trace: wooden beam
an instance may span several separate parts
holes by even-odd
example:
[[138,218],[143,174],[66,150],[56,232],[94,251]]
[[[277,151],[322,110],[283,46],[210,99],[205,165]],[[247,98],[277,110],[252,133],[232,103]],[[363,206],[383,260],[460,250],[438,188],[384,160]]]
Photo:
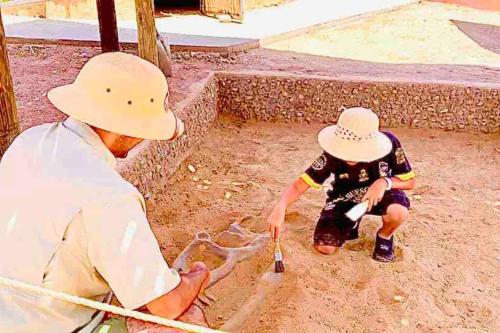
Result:
[[14,139],[19,133],[19,120],[17,115],[17,111],[10,68],[8,58],[6,43],[6,38],[1,14],[0,10],[0,159]]
[[117,24],[114,0],[96,0],[98,17],[99,23],[99,30],[100,34],[101,48],[103,53],[107,52],[120,51]]
[[154,5],[153,0],[135,0],[136,13],[138,30],[138,46],[139,56],[144,59],[149,61],[157,66],[159,65],[158,58],[157,38],[154,17]]

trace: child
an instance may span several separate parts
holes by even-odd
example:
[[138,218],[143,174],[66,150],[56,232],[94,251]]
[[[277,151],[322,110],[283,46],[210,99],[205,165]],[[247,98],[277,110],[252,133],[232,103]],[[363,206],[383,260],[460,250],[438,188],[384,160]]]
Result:
[[379,131],[379,120],[376,114],[366,108],[351,108],[342,112],[336,125],[325,128],[319,133],[318,141],[324,151],[300,177],[286,190],[268,218],[269,230],[273,239],[277,238],[284,222],[286,208],[294,202],[310,187],[317,189],[328,179],[333,179],[332,184],[333,188],[327,192],[328,198],[316,226],[314,233],[314,246],[321,254],[331,254],[337,251],[345,241],[358,238],[358,229],[361,218],[356,223],[347,218],[345,214],[358,203],[368,201],[368,213],[382,216],[383,227],[378,230],[373,257],[376,261],[389,262],[394,260],[393,232],[407,219],[410,201],[403,191],[415,188],[415,175],[397,138],[392,133]]

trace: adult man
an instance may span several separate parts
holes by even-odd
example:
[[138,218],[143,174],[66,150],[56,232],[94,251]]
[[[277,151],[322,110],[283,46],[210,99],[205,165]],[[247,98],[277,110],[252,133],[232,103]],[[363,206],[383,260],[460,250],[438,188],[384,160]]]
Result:
[[[133,55],[117,52],[100,55],[90,60],[82,69],[74,83],[51,90],[48,95],[49,100],[60,110],[70,116],[66,121],[33,127],[20,135],[4,155],[0,165],[0,275],[9,278],[103,302],[111,290],[125,308],[134,309],[145,306],[152,314],[169,318],[176,318],[188,309],[201,290],[208,277],[208,271],[205,265],[197,263],[189,273],[180,274],[170,269],[164,260],[146,217],[144,199],[137,189],[127,182],[114,170],[117,158],[124,158],[130,150],[145,139],[173,140],[183,132],[183,123],[170,111],[165,109],[164,102],[167,95],[167,82],[160,70],[150,63]],[[27,332],[76,332],[88,325],[96,314],[94,310],[0,286],[0,332],[20,333]]]

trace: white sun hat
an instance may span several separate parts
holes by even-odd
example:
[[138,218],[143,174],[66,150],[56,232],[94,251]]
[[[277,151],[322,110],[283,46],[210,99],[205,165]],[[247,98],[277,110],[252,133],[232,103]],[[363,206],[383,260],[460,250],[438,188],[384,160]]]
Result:
[[344,110],[340,115],[337,124],[332,126],[327,127],[320,131],[318,138],[320,146],[328,153],[333,156],[345,161],[362,162],[370,162],[381,158],[389,154],[392,149],[392,143],[388,137],[379,131],[379,120],[377,115],[372,111],[368,109],[359,107]]
[[62,112],[85,123],[114,133],[138,138],[160,140],[174,139],[183,133],[184,129],[183,122],[164,106],[168,91],[167,81],[161,70],[151,63],[136,56],[120,52],[112,52],[99,55],[91,59],[83,66],[74,83],[52,89],[48,94],[48,98],[54,106]]

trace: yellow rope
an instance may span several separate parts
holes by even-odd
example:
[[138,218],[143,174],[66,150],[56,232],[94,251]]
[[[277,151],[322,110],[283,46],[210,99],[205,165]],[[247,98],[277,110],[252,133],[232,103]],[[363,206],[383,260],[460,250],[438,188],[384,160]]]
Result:
[[225,333],[222,331],[216,330],[182,322],[151,315],[136,311],[126,309],[111,305],[75,296],[45,288],[14,280],[3,277],[0,276],[0,285],[10,287],[41,295],[49,296],[56,299],[87,307],[98,310],[109,312],[121,316],[133,318],[147,322],[159,324],[165,326],[196,333]]

